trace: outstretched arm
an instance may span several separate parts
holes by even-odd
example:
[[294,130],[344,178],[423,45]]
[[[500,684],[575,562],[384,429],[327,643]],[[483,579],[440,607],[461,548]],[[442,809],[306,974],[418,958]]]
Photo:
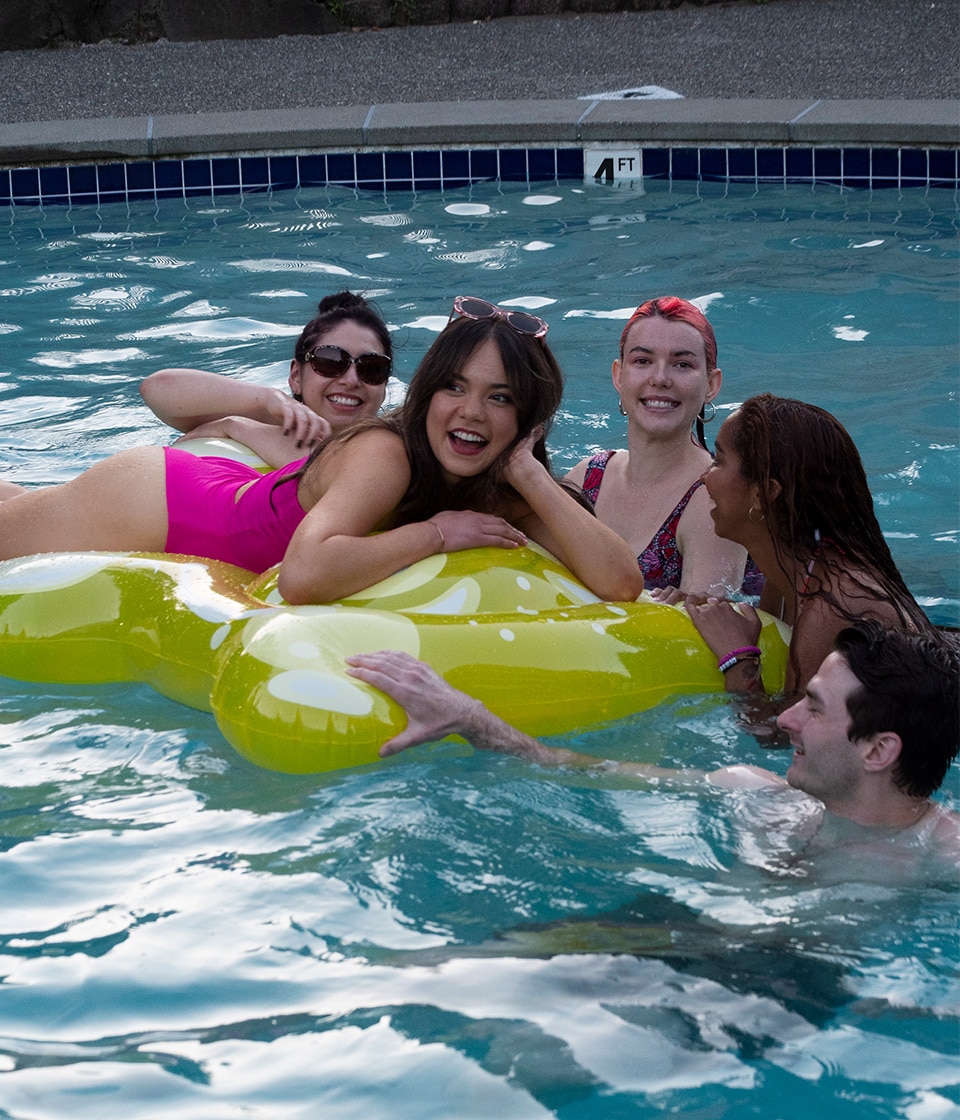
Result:
[[445,682],[431,667],[403,652],[386,650],[346,658],[349,674],[385,692],[406,710],[409,721],[405,730],[383,744],[379,752],[382,757],[388,757],[414,746],[453,735],[461,736],[477,749],[509,754],[540,765],[589,769],[598,768],[624,775],[646,779],[665,779],[687,785],[707,782],[728,788],[750,788],[762,785],[783,785],[783,780],[768,771],[752,766],[727,767],[708,773],[697,770],[673,770],[649,764],[610,761],[563,749],[549,747],[518,730],[495,715],[480,702]]
[[379,653],[360,654],[347,658],[347,672],[388,694],[406,710],[408,717],[407,729],[381,746],[380,757],[387,757],[414,746],[456,734],[466,739],[477,749],[498,751],[546,764],[561,765],[575,757],[572,753],[553,750],[521,732],[490,712],[481,702],[447,684],[431,667],[403,652],[386,650]]
[[[329,424],[309,408],[278,389],[239,381],[225,376],[189,368],[171,368],[158,371],[141,382],[140,391],[144,401],[161,420],[182,432],[193,432],[201,426],[223,421],[225,417],[242,418],[275,428],[289,444],[290,452],[277,466],[293,461],[330,433]],[[243,438],[231,431],[207,429],[203,434]]]

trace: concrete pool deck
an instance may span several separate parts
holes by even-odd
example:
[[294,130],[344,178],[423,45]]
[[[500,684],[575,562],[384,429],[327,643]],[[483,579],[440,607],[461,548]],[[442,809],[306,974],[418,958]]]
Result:
[[[960,143],[960,21],[955,0],[769,0],[647,12],[503,18],[479,23],[433,25],[274,39],[125,45],[109,43],[46,51],[0,52],[0,164],[7,167],[327,149],[341,151],[524,145],[720,145],[956,148]],[[591,95],[652,87],[682,96],[650,100],[640,94],[612,100]]]

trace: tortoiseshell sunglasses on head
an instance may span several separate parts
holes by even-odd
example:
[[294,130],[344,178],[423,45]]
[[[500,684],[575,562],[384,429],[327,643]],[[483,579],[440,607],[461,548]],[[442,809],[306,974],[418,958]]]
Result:
[[448,323],[457,315],[474,320],[495,319],[502,319],[517,333],[542,339],[547,333],[549,328],[545,321],[529,313],[502,308],[482,298],[465,296],[456,296]]

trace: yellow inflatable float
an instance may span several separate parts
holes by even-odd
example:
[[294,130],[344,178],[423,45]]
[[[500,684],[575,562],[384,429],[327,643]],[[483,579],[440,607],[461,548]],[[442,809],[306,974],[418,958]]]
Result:
[[[547,553],[533,545],[518,550],[483,549],[428,557],[360,594],[329,605],[289,607],[278,596],[275,570],[260,577],[223,563],[159,554],[51,554],[0,562],[0,674],[22,680],[73,683],[143,682],[176,701],[212,711],[226,739],[245,757],[264,768],[291,773],[313,773],[375,762],[380,744],[405,726],[405,714],[392,700],[343,672],[346,655],[392,647],[426,660],[454,685],[474,694],[509,722],[536,736],[553,735],[625,716],[678,694],[720,691],[724,685],[714,659],[683,610],[642,598],[628,603],[602,603]],[[767,689],[782,688],[789,632],[768,616],[760,640]]]
[[[531,546],[513,551],[486,549],[430,557],[357,596],[329,605],[290,607],[278,600],[275,572],[259,578],[225,564],[162,555],[54,554],[0,562],[0,673],[18,679],[72,683],[143,682],[177,701],[213,712],[226,739],[253,763],[281,772],[310,773],[374,762],[380,744],[404,726],[404,713],[387,697],[344,674],[343,658],[354,652],[399,648],[428,661],[453,684],[474,694],[505,718],[533,735],[552,735],[628,715],[674,695],[723,689],[716,662],[683,611],[642,598],[632,603],[601,603],[545,552]],[[767,688],[782,688],[787,635],[768,617],[760,640]]]

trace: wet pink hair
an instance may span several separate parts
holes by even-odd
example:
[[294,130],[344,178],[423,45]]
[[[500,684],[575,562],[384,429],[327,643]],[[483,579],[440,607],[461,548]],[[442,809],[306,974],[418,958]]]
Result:
[[628,321],[623,331],[620,342],[620,353],[622,358],[628,332],[638,320],[650,317],[657,317],[687,323],[696,329],[704,341],[708,370],[716,369],[717,365],[717,344],[713,329],[702,311],[692,303],[677,296],[664,296],[647,301],[637,308]]

